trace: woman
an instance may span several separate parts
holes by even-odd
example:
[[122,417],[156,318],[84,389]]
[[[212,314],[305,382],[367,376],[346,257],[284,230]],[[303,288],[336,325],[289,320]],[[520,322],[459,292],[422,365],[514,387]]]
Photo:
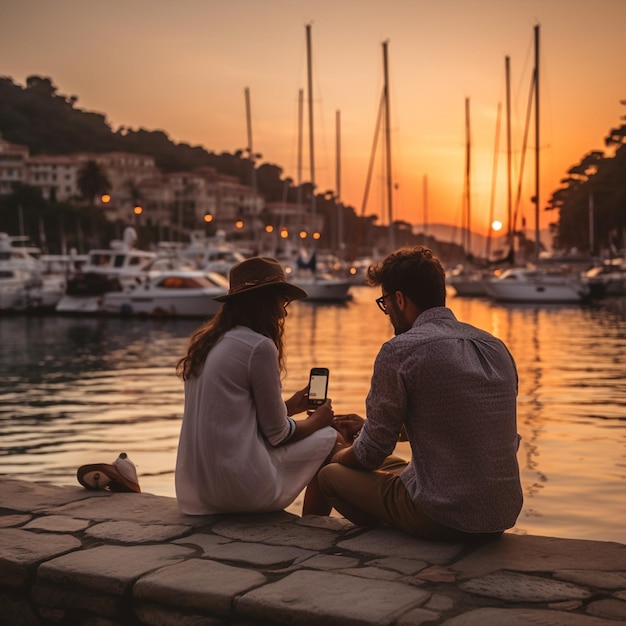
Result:
[[330,508],[317,489],[317,472],[329,457],[337,443],[338,432],[332,428],[333,414],[329,400],[303,420],[295,421],[289,417],[307,410],[307,388],[302,389],[285,402],[281,394],[281,376],[284,372],[283,330],[289,301],[306,297],[306,292],[286,281],[283,269],[278,260],[255,256],[236,265],[230,270],[230,288],[227,295],[215,299],[224,303],[217,315],[192,334],[187,354],[177,363],[177,373],[185,382],[184,415],[179,442],[175,481],[178,504],[184,513],[195,515],[222,513],[275,511],[287,507],[308,484],[302,514],[329,514]]

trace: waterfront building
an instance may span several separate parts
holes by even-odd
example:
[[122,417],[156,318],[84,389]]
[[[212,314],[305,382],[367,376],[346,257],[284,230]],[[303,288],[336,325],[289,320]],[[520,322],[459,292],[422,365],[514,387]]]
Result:
[[[220,173],[214,167],[204,166],[187,172],[161,173],[152,156],[123,152],[93,153],[80,153],[68,155],[44,155],[30,156],[28,147],[9,143],[0,136],[0,195],[7,195],[13,192],[16,184],[21,183],[41,189],[42,197],[51,202],[83,201],[78,183],[81,170],[87,162],[93,161],[101,167],[110,184],[108,193],[95,200],[95,206],[103,212],[108,220],[137,224],[141,222],[158,228],[161,235],[184,240],[187,234],[211,224],[211,230],[223,232],[227,238],[258,240],[268,224],[280,224],[294,232],[303,228],[311,230],[307,211],[300,207],[283,203],[266,204],[264,198],[255,187],[241,183],[236,177]],[[319,215],[313,230],[321,231],[324,219]]]
[[11,194],[16,183],[26,183],[27,173],[26,163],[29,155],[29,151],[27,147],[8,142],[0,136],[0,195],[6,195]]
[[63,202],[79,197],[80,193],[77,182],[81,165],[74,156],[53,156],[43,155],[28,158],[26,162],[26,183],[41,190],[43,198],[52,202]]

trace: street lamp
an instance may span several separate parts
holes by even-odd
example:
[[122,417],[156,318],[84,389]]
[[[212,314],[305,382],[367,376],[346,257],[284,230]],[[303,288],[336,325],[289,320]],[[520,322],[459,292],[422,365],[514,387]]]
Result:
[[139,230],[140,220],[140,216],[141,216],[143,212],[143,208],[140,204],[135,204],[133,208],[134,218],[135,227]]

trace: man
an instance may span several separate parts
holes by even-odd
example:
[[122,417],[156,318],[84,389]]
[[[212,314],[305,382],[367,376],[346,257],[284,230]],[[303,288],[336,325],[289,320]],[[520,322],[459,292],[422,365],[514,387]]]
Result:
[[[382,296],[375,301],[392,323],[396,336],[383,345],[376,359],[366,406],[366,421],[355,415],[336,417],[336,427],[352,445],[340,450],[318,476],[322,493],[337,511],[358,525],[372,526],[386,524],[426,539],[459,541],[493,539],[515,524],[523,499],[516,456],[518,445],[516,422],[517,372],[513,358],[503,343],[489,333],[458,321],[446,304],[445,273],[439,261],[427,247],[399,249],[368,270],[369,284],[381,286]],[[400,436],[409,440],[412,453],[410,464],[391,455]]]

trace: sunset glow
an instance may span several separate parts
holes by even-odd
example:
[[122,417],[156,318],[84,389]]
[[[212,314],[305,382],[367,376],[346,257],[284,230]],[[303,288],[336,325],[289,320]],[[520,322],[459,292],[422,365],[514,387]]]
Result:
[[[388,215],[382,141],[374,142],[383,84],[383,41],[388,43],[393,218],[417,223],[428,222],[461,225],[467,150],[465,100],[470,99],[470,127],[472,228],[486,235],[494,218],[507,226],[507,184],[519,198],[519,218],[534,226],[534,142],[531,128],[522,170],[522,152],[533,64],[533,26],[541,25],[540,82],[540,206],[542,210],[568,170],[589,151],[604,149],[603,139],[624,112],[619,100],[626,98],[625,40],[626,1],[600,0],[590,5],[582,0],[486,0],[421,3],[410,0],[359,0],[292,2],[237,0],[227,2],[140,0],[124,4],[8,0],[3,6],[0,26],[0,73],[23,85],[30,74],[51,77],[60,94],[78,96],[76,107],[105,114],[113,129],[125,127],[165,131],[173,141],[198,145],[217,153],[249,150],[244,94],[249,89],[252,133],[257,164],[277,164],[291,180],[298,181],[298,91],[304,89],[306,121],[306,56],[305,25],[312,24],[315,179],[318,192],[331,191],[359,214],[376,215],[384,223]],[[512,180],[507,182],[505,59],[510,58]],[[303,126],[302,181],[311,180],[307,123]],[[340,115],[341,163],[337,167],[336,112]],[[540,211],[543,227],[558,216]],[[367,195],[367,172],[374,162]],[[498,124],[500,141],[494,145]]]

